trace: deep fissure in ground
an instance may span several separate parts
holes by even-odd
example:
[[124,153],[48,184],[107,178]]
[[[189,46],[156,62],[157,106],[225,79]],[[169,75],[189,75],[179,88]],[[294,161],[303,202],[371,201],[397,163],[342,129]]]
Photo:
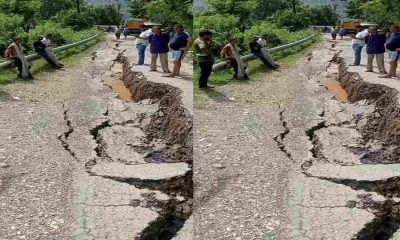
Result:
[[[66,123],[68,130],[62,134],[61,134],[57,137],[59,141],[60,141],[63,148],[76,160],[77,160],[76,153],[71,149],[69,144],[68,141],[69,136],[74,132],[74,128],[73,128],[71,120],[69,118],[68,113],[70,109],[69,108],[63,111],[63,118]],[[65,108],[65,106],[63,103],[63,108]]]
[[[150,103],[158,103],[159,108],[158,111],[150,116],[150,122],[141,129],[145,132],[148,144],[155,139],[162,139],[168,143],[166,148],[147,155],[145,159],[149,162],[165,162],[163,159],[169,158],[168,162],[187,162],[192,168],[192,127],[193,123],[191,115],[183,106],[181,99],[181,90],[170,85],[151,82],[146,79],[142,73],[132,71],[129,61],[121,52],[112,63],[121,63],[123,68],[123,72],[121,77],[126,87],[130,89],[134,101],[138,102],[146,99],[150,99]],[[183,176],[160,180],[145,180],[133,178],[124,178],[104,176],[99,176],[126,183],[141,189],[157,190],[169,195],[169,201],[160,201],[156,199],[152,199],[149,207],[156,210],[160,215],[157,219],[150,223],[136,238],[149,240],[164,239],[172,239],[183,226],[192,213],[193,185],[191,170]],[[95,148],[97,159],[92,159],[86,163],[87,172],[93,176],[98,176],[89,170],[100,160],[104,159],[108,161],[113,161],[106,153],[107,147],[101,136],[101,131],[106,128],[112,127],[109,120],[103,122],[91,130],[90,133],[96,141],[97,147]],[[132,203],[132,207],[141,203],[133,198]],[[139,149],[133,148],[139,153],[143,152],[143,149]],[[146,197],[147,200],[151,198]]]
[[[383,85],[373,84],[363,81],[359,74],[348,72],[345,60],[337,53],[333,58],[332,62],[339,65],[339,74],[338,79],[341,85],[349,95],[349,101],[353,103],[362,100],[369,100],[370,104],[375,102],[375,111],[367,117],[367,123],[360,129],[365,142],[372,140],[378,140],[384,142],[384,147],[379,150],[379,157],[374,153],[365,155],[362,160],[363,163],[369,163],[368,158],[374,158],[373,163],[399,163],[400,143],[400,124],[397,120],[400,116],[400,110],[397,102],[398,94],[395,90]],[[400,191],[400,177],[396,177],[380,181],[359,181],[351,179],[340,179],[316,177],[322,180],[325,180],[350,187],[356,190],[364,190],[368,192],[376,192],[386,197],[386,201],[380,203],[372,202],[364,206],[374,210],[375,218],[361,229],[353,239],[362,240],[385,240],[390,239],[400,226],[400,203],[393,200],[392,197],[399,197]],[[315,133],[322,128],[326,128],[325,121],[323,121],[307,130],[306,133],[313,145],[311,152],[314,159],[304,162],[302,165],[303,173],[308,177],[313,177],[305,171],[313,164],[313,161],[326,161],[321,150],[322,146]]]
[[[286,148],[284,141],[286,137],[290,132],[290,130],[288,126],[287,127],[287,122],[284,117],[285,109],[282,109],[279,113],[279,120],[281,123],[284,130],[283,132],[275,136],[273,139],[277,144],[277,145],[281,152],[283,152],[290,160],[294,161],[292,156],[291,154]],[[278,108],[281,109],[281,106],[278,102]]]

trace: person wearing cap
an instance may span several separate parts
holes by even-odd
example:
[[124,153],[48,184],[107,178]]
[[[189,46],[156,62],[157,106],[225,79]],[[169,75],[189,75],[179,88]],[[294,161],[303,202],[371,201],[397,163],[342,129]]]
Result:
[[30,68],[28,63],[24,54],[24,50],[25,50],[21,45],[21,38],[17,37],[15,37],[10,45],[7,47],[6,52],[6,58],[17,66],[19,73],[18,77],[32,79],[33,77],[30,71]]
[[267,68],[273,70],[278,69],[266,59],[262,51],[262,46],[258,43],[258,39],[261,37],[255,36],[254,36],[252,41],[249,44],[250,51],[258,58],[262,61]]
[[211,31],[204,29],[199,32],[199,38],[197,38],[194,42],[194,48],[196,52],[198,59],[200,69],[199,86],[200,89],[210,89],[215,87],[208,85],[208,80],[212,72],[213,65],[214,61],[214,58],[212,50],[212,40],[213,34]]
[[360,25],[359,24],[356,28],[357,30],[357,34],[354,36],[352,36],[352,47],[354,51],[354,57],[355,55],[354,64],[351,65],[353,66],[359,66],[361,62],[361,56],[362,50],[365,45],[365,39],[369,34],[367,29],[364,30],[362,26]]

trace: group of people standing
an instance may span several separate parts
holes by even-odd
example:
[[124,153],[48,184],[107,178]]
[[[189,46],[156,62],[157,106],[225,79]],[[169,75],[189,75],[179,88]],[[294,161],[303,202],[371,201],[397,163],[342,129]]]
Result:
[[[157,59],[160,58],[161,67],[164,74],[163,77],[173,77],[180,76],[180,73],[182,62],[192,44],[192,39],[189,33],[186,32],[182,24],[176,24],[173,28],[173,32],[162,32],[161,26],[156,26],[141,33],[140,35],[136,36],[136,40],[135,45],[138,52],[138,60],[137,65],[144,65],[145,61],[146,49],[150,45],[151,62],[150,67],[150,71],[157,71]],[[169,68],[168,55],[170,51],[173,62],[173,67],[171,72]]]
[[[122,28],[118,27],[117,28],[115,31],[115,35],[117,40],[119,40],[121,36],[122,33],[124,36],[125,41],[129,35],[129,29],[126,27]],[[106,32],[110,32],[111,26],[109,26],[106,30]]]
[[[195,40],[194,45],[200,69],[199,88],[205,90],[215,88],[207,83],[212,72],[214,61],[214,56],[212,42],[213,34],[210,30],[204,29],[199,32],[199,37]],[[220,54],[221,59],[225,61],[234,71],[234,75],[232,79],[248,79],[248,76],[246,72],[246,63],[241,59],[240,50],[238,46],[239,42],[237,38],[231,38],[224,46],[221,51]],[[262,36],[254,36],[252,41],[249,44],[250,51],[265,64],[266,67],[271,70],[277,70],[280,66],[275,63],[269,53],[265,48],[267,44],[267,34]]]
[[[356,26],[357,32],[352,38],[352,46],[354,53],[354,62],[351,66],[359,66],[361,63],[361,57],[364,46],[366,46],[366,52],[368,57],[367,61],[366,72],[373,72],[373,61],[375,57],[380,74],[384,74],[378,77],[385,78],[391,78],[396,76],[396,74],[400,52],[400,30],[398,25],[392,25],[390,28],[390,34],[388,38],[383,34],[379,33],[377,27],[370,27],[369,29],[365,29],[361,26]],[[388,51],[390,64],[389,72],[385,71],[384,56],[386,50]]]
[[[13,63],[18,69],[18,77],[26,79],[33,79],[31,71],[31,67],[26,58],[24,53],[25,49],[22,45],[22,39],[19,37],[15,37],[12,41],[8,46],[5,53],[7,59]],[[52,38],[51,33],[46,36],[40,36],[34,41],[33,45],[35,52],[49,63],[53,67],[51,68],[60,69],[64,67],[64,66],[58,59],[54,53],[52,46],[53,46],[51,38]]]
[[342,27],[340,28],[333,26],[331,30],[331,35],[333,40],[336,40],[337,38],[338,33],[341,39],[342,41],[343,39],[346,34],[346,29]]

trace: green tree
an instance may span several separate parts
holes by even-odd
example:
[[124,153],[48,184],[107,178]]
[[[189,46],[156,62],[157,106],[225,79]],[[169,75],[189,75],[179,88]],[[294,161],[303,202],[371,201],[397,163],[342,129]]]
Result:
[[76,9],[68,9],[70,10],[65,10],[58,13],[53,19],[56,22],[61,23],[61,26],[66,27],[71,27],[74,31],[78,31],[92,27],[92,26],[94,22],[93,16],[91,16],[89,11],[78,12]]
[[193,4],[192,0],[153,0],[144,6],[148,20],[158,22],[164,24],[170,25],[175,23],[179,23],[184,25],[187,30],[192,31],[193,23]]
[[33,22],[37,16],[37,14],[42,6],[42,2],[39,0],[0,0],[0,12],[7,14],[15,14],[23,17],[24,24],[27,31],[29,31],[30,27],[29,23]]
[[400,0],[372,0],[368,1],[362,0],[350,0],[347,5],[346,13],[348,17],[361,19],[365,21],[373,22],[381,25],[382,26],[387,26],[392,23],[400,24]]
[[42,4],[41,3],[40,13],[40,17],[43,19],[49,19],[61,11],[69,9],[75,7],[75,3],[76,4],[74,0],[50,0],[52,1],[46,0],[41,0]]
[[254,11],[252,15],[258,20],[264,20],[269,17],[276,13],[278,11],[282,11],[290,8],[291,6],[289,1],[285,0],[267,0],[269,1],[261,0],[257,0],[256,7],[257,11]]
[[0,13],[0,52],[3,54],[9,42],[13,37],[18,36],[23,37],[24,33],[23,27],[24,25],[24,21],[23,17],[17,15]]
[[198,36],[198,32],[202,29],[208,29],[212,30],[215,34],[214,35],[214,52],[217,53],[223,46],[225,41],[232,37],[240,37],[241,34],[238,25],[239,20],[237,16],[227,15],[216,14],[214,15],[199,15],[194,18],[194,36]]
[[135,18],[145,18],[147,17],[147,13],[144,7],[147,2],[148,4],[148,1],[144,0],[132,0],[128,2],[128,8],[129,13]]
[[303,29],[308,27],[311,23],[310,17],[307,11],[302,10],[295,13],[291,10],[284,10],[286,11],[279,12],[272,17],[271,20],[272,21],[280,28],[287,28],[291,31],[295,31]]
[[362,18],[363,14],[361,7],[363,5],[363,1],[361,0],[351,0],[347,1],[345,12],[347,17],[352,18],[358,19]]
[[94,24],[103,25],[119,25],[121,21],[120,11],[118,6],[116,5],[95,5],[90,7],[85,10],[90,17],[92,18]]
[[248,22],[251,18],[251,17],[258,5],[257,0],[206,0],[206,3],[208,7],[207,11],[214,12],[220,14],[227,14],[235,16],[239,18],[239,23]]
[[332,5],[311,5],[313,6],[309,6],[303,7],[301,11],[305,11],[308,16],[310,20],[310,24],[313,25],[319,26],[326,25],[334,25],[336,24],[338,20],[336,10],[334,6]]

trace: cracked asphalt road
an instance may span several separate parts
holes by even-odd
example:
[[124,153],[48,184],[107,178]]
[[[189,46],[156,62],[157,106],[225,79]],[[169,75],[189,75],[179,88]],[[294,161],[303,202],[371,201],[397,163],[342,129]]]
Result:
[[[296,62],[293,66],[284,68],[279,72],[267,73],[260,75],[248,82],[236,82],[218,88],[213,92],[200,93],[195,96],[194,169],[195,202],[194,215],[194,239],[338,239],[373,239],[378,236],[388,240],[396,229],[395,225],[384,217],[396,215],[380,210],[388,202],[397,202],[367,188],[351,187],[351,181],[346,185],[346,178],[384,179],[399,174],[396,169],[388,170],[388,167],[361,166],[361,156],[353,151],[364,144],[360,131],[367,118],[373,111],[374,106],[364,101],[353,103],[340,103],[323,85],[323,80],[334,80],[338,75],[338,67],[331,63],[333,57],[337,52],[326,39],[308,54]],[[363,171],[377,171],[373,176],[364,176]]]
[[[94,47],[79,66],[68,66],[63,70],[41,75],[33,81],[20,81],[1,87],[0,107],[1,111],[0,122],[0,202],[0,239],[140,239],[146,236],[154,237],[163,234],[177,233],[185,221],[181,219],[170,226],[169,220],[164,223],[168,209],[179,208],[186,216],[191,212],[190,203],[185,192],[173,191],[168,188],[171,182],[176,189],[185,183],[189,169],[187,163],[160,164],[148,163],[145,158],[152,151],[161,151],[170,144],[164,139],[155,138],[148,142],[145,129],[158,109],[157,101],[125,102],[119,99],[107,84],[107,80],[120,78],[122,65],[114,61],[119,53],[125,50],[129,53],[136,50],[130,44],[118,44],[109,37],[104,42]],[[152,224],[165,224],[165,230],[152,227]],[[174,148],[179,149],[179,145],[175,144]]]

